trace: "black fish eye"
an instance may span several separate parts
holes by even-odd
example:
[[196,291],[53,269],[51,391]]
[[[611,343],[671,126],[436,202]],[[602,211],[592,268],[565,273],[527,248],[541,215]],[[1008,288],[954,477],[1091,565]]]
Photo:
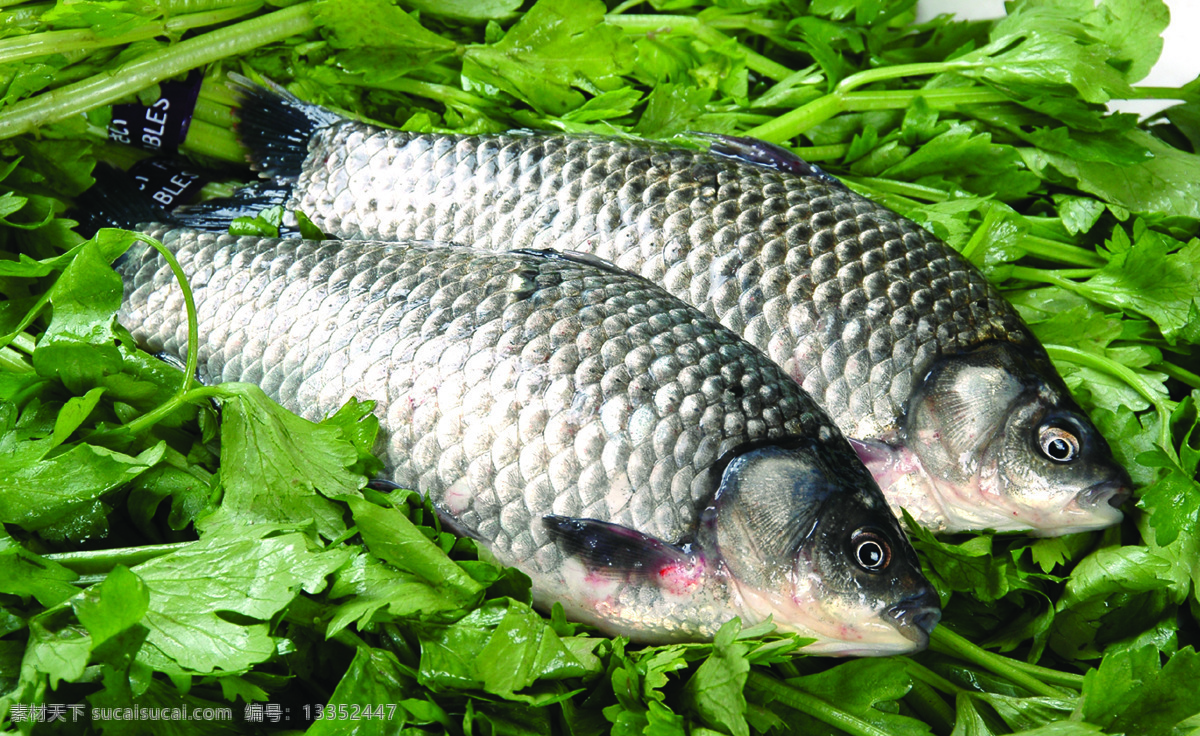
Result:
[[1078,438],[1073,434],[1059,427],[1044,425],[1039,430],[1039,445],[1043,454],[1053,461],[1060,463],[1070,462],[1078,456],[1080,447]]
[[851,537],[850,546],[852,555],[856,563],[867,572],[880,572],[889,566],[892,555],[890,545],[882,535],[875,531],[860,529]]

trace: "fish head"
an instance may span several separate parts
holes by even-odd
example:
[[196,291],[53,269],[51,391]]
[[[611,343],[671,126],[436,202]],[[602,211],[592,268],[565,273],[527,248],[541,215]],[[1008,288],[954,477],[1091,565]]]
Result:
[[1113,459],[1112,450],[1047,361],[1032,360],[1019,345],[992,342],[973,351],[939,359],[914,393],[906,419],[904,444],[919,460],[921,471],[937,498],[945,531],[991,528],[997,530],[1031,530],[1037,535],[1052,536],[1107,527],[1122,520],[1121,504],[1131,495],[1131,481],[1126,471]]
[[704,528],[711,539],[700,540],[705,547],[716,550],[730,580],[742,619],[748,624],[771,618],[780,629],[816,639],[805,651],[822,654],[864,656],[915,652],[927,647],[929,634],[940,618],[939,598],[922,574],[916,555],[873,479],[840,436],[833,442],[800,440],[742,448],[725,464],[714,503],[706,510]]

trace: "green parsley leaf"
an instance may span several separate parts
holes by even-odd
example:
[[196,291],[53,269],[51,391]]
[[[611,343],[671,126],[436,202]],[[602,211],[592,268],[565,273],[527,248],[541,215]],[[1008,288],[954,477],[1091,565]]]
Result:
[[1168,341],[1172,342],[1187,325],[1192,306],[1200,303],[1200,238],[1180,248],[1180,243],[1147,228],[1136,239],[1129,249],[1116,252],[1100,272],[1079,286],[1079,292],[1099,303],[1145,315],[1155,321]]
[[838,665],[818,674],[789,679],[788,684],[810,693],[874,725],[884,732],[898,736],[926,736],[931,733],[929,725],[910,717],[896,713],[895,703],[905,696],[912,687],[911,679],[906,670],[902,659],[859,659]]
[[614,89],[620,78],[632,65],[632,44],[619,29],[603,23],[604,5],[597,0],[574,2],[567,0],[539,0],[496,44],[468,47],[463,57],[463,78],[477,84],[490,85],[527,100],[542,112],[560,115],[583,104],[583,96],[573,88],[585,82],[599,90]]
[[[361,647],[355,650],[354,657],[325,708],[330,709],[332,717],[327,716],[317,720],[306,732],[306,736],[387,734],[394,733],[404,721],[407,708],[401,705],[407,695],[415,689],[414,673],[400,663],[391,651],[371,647]],[[380,709],[379,718],[375,717],[376,709]]]
[[331,599],[349,598],[335,608],[325,633],[329,638],[354,622],[364,627],[373,620],[376,612],[385,607],[388,615],[397,618],[418,616],[433,617],[438,614],[458,611],[463,604],[459,599],[413,573],[388,567],[368,554],[356,555],[348,565],[339,570],[329,593]]
[[0,526],[0,592],[25,598],[32,596],[43,606],[49,608],[73,596],[78,592],[78,588],[70,583],[78,578],[77,574],[59,564],[30,552],[15,542]]
[[72,605],[79,620],[88,631],[93,647],[98,646],[115,635],[139,623],[148,610],[150,599],[149,590],[138,576],[122,565],[117,565],[100,584],[86,590],[72,601]]
[[[132,569],[150,592],[149,608],[142,622],[150,631],[138,659],[158,670],[171,673],[239,672],[274,655],[277,645],[266,622],[304,590],[314,594],[325,588],[327,575],[348,561],[348,550],[317,550],[306,536],[295,532],[259,538],[222,531],[172,553],[141,564]],[[253,621],[245,624],[230,621],[226,612],[234,613]],[[261,526],[254,530],[259,536],[270,532],[271,527]]]
[[700,666],[685,687],[686,698],[701,720],[715,728],[719,728],[735,736],[749,736],[749,727],[745,719],[746,701],[743,693],[750,667],[746,655],[750,647],[744,642],[736,640],[740,629],[740,620],[734,619],[722,625],[714,638],[712,654]]
[[456,48],[456,44],[426,29],[402,9],[385,0],[318,0],[315,9],[315,18],[329,36],[331,46],[339,50],[336,56],[338,64],[347,71],[364,74],[364,81],[375,83],[386,82],[433,62]]
[[1133,143],[1151,151],[1152,159],[1136,165],[1075,159],[1068,155],[1043,149],[1022,149],[1022,158],[1032,170],[1042,175],[1051,167],[1075,183],[1078,188],[1110,204],[1119,206],[1136,214],[1157,213],[1194,220],[1200,219],[1200,183],[1193,174],[1200,164],[1198,155],[1168,146],[1147,133],[1139,131],[1130,131],[1123,134]]
[[1085,676],[1080,711],[1085,719],[1112,732],[1137,733],[1149,736],[1171,736],[1181,722],[1200,713],[1200,706],[1190,685],[1200,679],[1200,656],[1190,647],[1176,652],[1160,669],[1160,655],[1152,646],[1107,654],[1097,669],[1089,671]]
[[350,499],[349,503],[357,526],[369,550],[377,557],[398,568],[415,574],[437,587],[462,606],[478,599],[484,587],[471,577],[428,538],[402,513],[394,508],[383,508],[361,499]]
[[344,438],[340,425],[345,417],[336,422],[315,424],[290,413],[271,400],[256,386],[245,384],[224,384],[221,389],[225,397],[221,433],[221,482],[224,492],[220,510],[203,521],[205,527],[234,523],[262,523],[315,521],[320,534],[331,539],[344,532],[343,508],[330,499],[358,497],[366,479],[349,471],[358,461],[358,452],[353,443]]

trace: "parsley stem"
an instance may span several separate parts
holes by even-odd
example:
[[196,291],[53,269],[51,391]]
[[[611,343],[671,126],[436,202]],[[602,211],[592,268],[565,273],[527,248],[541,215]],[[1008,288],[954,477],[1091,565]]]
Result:
[[1011,269],[1009,278],[1036,282],[1054,284],[1074,293],[1078,293],[1078,284],[1062,276],[1060,270],[1053,271],[1033,268],[1016,266]]
[[1083,675],[1040,666],[1016,659],[1009,659],[1011,665],[1032,675],[1048,683],[1077,690],[1081,690],[1084,680]]
[[10,345],[14,348],[20,350],[31,356],[36,346],[34,338],[26,332],[20,332],[12,338]]
[[767,692],[776,700],[789,707],[809,715],[823,722],[854,736],[889,736],[886,732],[872,724],[833,706],[824,700],[752,669],[749,675],[747,684]]
[[202,82],[198,101],[226,108],[237,107],[240,103],[240,99],[224,81],[215,81],[211,77]]
[[245,164],[247,154],[236,137],[230,130],[199,119],[193,119],[190,123],[186,138],[179,148],[186,152],[201,154],[222,161],[239,164]]
[[1044,346],[1051,359],[1071,362],[1105,372],[1124,381],[1155,407],[1160,423],[1159,444],[1164,448],[1171,448],[1170,414],[1174,403],[1157,393],[1133,370],[1108,357],[1066,346],[1049,344]]
[[363,639],[353,632],[346,628],[344,628],[335,633],[331,638],[348,647],[356,650],[359,649],[370,650],[369,646]]
[[780,36],[786,33],[790,20],[775,20],[747,15],[740,15],[732,14],[724,16],[717,16],[705,21],[714,28],[723,29],[733,29],[746,30],[761,35],[771,35]]
[[945,190],[913,183],[875,177],[863,178],[840,177],[843,181],[871,190],[895,194],[919,200],[934,202],[945,202],[951,197]]
[[119,564],[128,567],[132,567],[148,560],[168,554],[195,543],[193,542],[175,543],[110,549],[47,554],[45,558],[53,561],[80,575],[104,575],[111,571]]
[[622,15],[624,11],[639,4],[644,0],[627,0],[605,16],[606,22],[621,26],[625,30],[640,33],[651,33],[664,30],[664,27],[681,24],[700,23],[709,27],[721,30],[745,30],[758,35],[766,36],[771,35],[780,36],[786,33],[790,21],[762,18],[745,15],[730,15],[713,17],[702,20],[689,16],[658,14],[638,14]]
[[257,48],[313,29],[316,25],[310,14],[311,0],[175,43],[164,51],[145,54],[119,67],[16,103],[0,115],[0,140],[31,131],[42,125],[62,120],[95,107],[111,103],[127,95],[191,69],[231,56],[245,53]]
[[848,149],[848,144],[833,144],[822,146],[794,147],[790,147],[790,150],[805,161],[817,161],[837,159],[843,156]]
[[943,624],[935,628],[931,635],[930,644],[931,650],[951,655],[980,666],[1011,681],[1037,695],[1058,698],[1063,697],[1063,692],[1013,665],[1013,660],[986,650],[956,634]]
[[[607,15],[611,17],[612,16],[620,15],[630,8],[635,7],[646,0],[624,0],[626,1],[621,3],[609,11]],[[606,21],[610,19],[606,17]]]
[[1059,269],[1049,270],[1018,266],[1011,268],[1010,277],[1016,279],[1030,281],[1050,283],[1084,296],[1080,291],[1079,284],[1069,280],[1075,278],[1089,278],[1096,275],[1099,269],[1095,268],[1071,269]]
[[831,93],[784,114],[774,120],[749,130],[746,135],[774,143],[781,143],[809,130],[816,125],[846,110],[843,96],[836,93]]
[[955,724],[955,712],[950,706],[936,691],[923,681],[914,678],[909,693],[903,698],[925,722],[930,725],[934,733],[940,736],[948,736],[952,731]]
[[1087,249],[1039,236],[1026,234],[1020,238],[1017,245],[1029,255],[1067,264],[1099,268],[1105,265],[1106,261],[1096,253]]
[[7,346],[0,349],[0,369],[10,372],[17,373],[26,373],[33,372],[34,368],[25,360],[21,354]]
[[245,0],[156,0],[155,6],[162,11],[165,15],[172,16],[190,13],[195,13],[229,7],[245,3]]
[[1194,388],[1200,389],[1200,376],[1172,363],[1164,361],[1156,364],[1152,367]]
[[1169,87],[1145,86],[1132,87],[1135,94],[1129,99],[1163,99],[1182,100],[1187,101],[1196,99],[1196,92],[1189,92],[1183,88]]
[[941,111],[953,109],[961,105],[991,104],[1005,102],[1009,100],[1006,96],[989,89],[978,87],[970,88],[950,88],[885,91],[873,91],[854,93],[842,93],[848,111],[864,111],[894,109],[904,109],[910,106],[916,98],[921,98],[933,109]]
[[905,664],[910,676],[915,680],[919,680],[936,689],[949,695],[957,695],[966,691],[927,667],[912,659],[908,659]]
[[227,398],[227,392],[218,386],[203,386],[173,397],[149,412],[128,423],[112,429],[95,432],[89,436],[89,440],[99,438],[118,433],[125,434],[137,434],[148,429],[184,405],[192,403],[209,398]]
[[[843,112],[894,109],[904,109],[910,106],[916,98],[923,98],[933,109],[942,110],[953,109],[960,105],[998,103],[1008,99],[998,93],[990,90],[977,88],[957,88],[926,90],[874,91],[850,94],[839,85],[834,91],[748,131],[746,135],[777,143],[788,140]],[[858,75],[851,75],[843,83]]]
[[490,102],[481,97],[459,89],[440,84],[402,77],[383,82],[365,83],[359,77],[347,75],[344,78],[347,83],[417,95],[418,96],[440,101],[448,100],[482,108],[487,106]]
[[865,70],[848,76],[841,80],[836,87],[834,93],[845,94],[855,88],[881,81],[906,77],[931,75],[972,68],[979,65],[978,62],[949,62],[928,62],[896,65]]
[[92,50],[118,45],[123,45],[160,36],[176,36],[194,28],[228,22],[248,14],[261,7],[261,3],[256,0],[250,3],[201,13],[191,13],[160,22],[149,23],[120,35],[103,36],[90,29],[73,29],[35,33],[0,40],[0,63],[8,63],[24,59],[81,50]]
[[232,105],[223,104],[214,100],[209,96],[203,94],[204,85],[202,83],[202,93],[198,98],[194,107],[192,120],[193,124],[198,120],[210,123],[216,126],[228,129],[236,122],[236,117],[233,112]]
[[198,367],[198,318],[193,295],[182,267],[171,251],[158,241],[142,233],[133,233],[135,241],[143,242],[156,250],[167,262],[178,282],[181,289],[185,304],[187,323],[188,344],[184,379],[174,398],[182,398],[192,387]]

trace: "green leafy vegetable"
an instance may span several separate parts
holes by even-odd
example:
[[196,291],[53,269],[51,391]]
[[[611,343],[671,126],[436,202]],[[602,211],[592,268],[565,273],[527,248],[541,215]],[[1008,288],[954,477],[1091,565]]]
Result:
[[[89,708],[232,708],[233,721],[158,721],[155,731],[249,734],[286,728],[314,733],[666,735],[841,734],[1183,735],[1200,727],[1197,584],[1200,580],[1200,239],[1200,88],[1135,89],[1158,55],[1169,14],[1160,0],[1017,0],[1000,22],[939,20],[913,25],[911,0],[569,2],[324,0],[276,6],[220,0],[17,3],[5,4],[0,37],[0,566],[0,728],[7,732],[144,733],[138,720],[35,724],[36,707],[71,703]],[[312,100],[407,130],[477,133],[520,127],[667,138],[690,131],[756,136],[781,144],[946,239],[998,284],[1027,321],[1139,487],[1123,527],[1051,540],[988,533],[945,538],[914,529],[913,543],[944,604],[930,651],[907,659],[836,661],[803,656],[803,640],[729,621],[712,642],[640,646],[532,608],[529,578],[480,559],[474,545],[441,529],[431,507],[413,493],[369,488],[378,423],[368,396],[317,423],[287,413],[252,385],[195,386],[193,361],[185,376],[138,350],[116,318],[121,284],[108,266],[132,241],[118,230],[83,238],[66,215],[100,159],[126,167],[146,155],[104,140],[111,102],[158,99],[158,84],[198,67],[207,73],[182,152],[204,165],[224,162],[222,192],[249,180],[222,76],[227,70],[263,75]],[[1109,99],[1155,95],[1185,101],[1146,121],[1106,112]],[[236,234],[277,237],[285,213],[276,207],[236,222]],[[324,237],[301,212],[295,214],[305,237]]]

